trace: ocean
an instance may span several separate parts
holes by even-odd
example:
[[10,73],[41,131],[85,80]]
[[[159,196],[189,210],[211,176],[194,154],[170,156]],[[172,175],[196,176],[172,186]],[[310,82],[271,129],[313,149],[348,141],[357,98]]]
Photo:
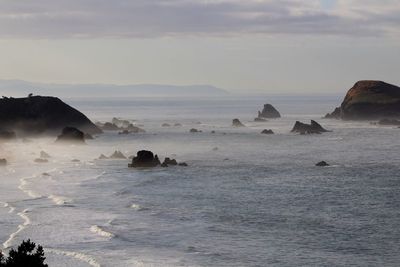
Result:
[[[0,239],[4,252],[28,238],[44,247],[49,266],[110,266],[114,267],[145,266],[398,266],[400,261],[400,128],[373,125],[369,122],[352,122],[321,118],[341,103],[341,96],[294,96],[277,95],[268,97],[186,98],[64,99],[67,103],[80,110],[94,121],[109,121],[114,117],[130,120],[147,132],[120,136],[117,132],[107,132],[83,145],[56,145],[53,138],[41,138],[0,144],[0,157],[6,157],[10,164],[0,170]],[[142,149],[151,150],[161,158],[170,157],[187,163],[189,167],[175,166],[166,168],[140,169],[128,168],[129,160],[97,160],[101,154],[110,155],[117,149],[129,157]],[[309,123],[312,118],[332,132],[315,135],[299,135],[290,132],[296,120]],[[254,118],[265,103],[272,103],[281,113],[283,118],[255,123]],[[34,163],[42,150],[51,155],[48,163]],[[239,118],[246,127],[237,129],[231,126],[233,118]],[[329,167],[315,167],[316,163],[323,160],[329,163]],[[260,133],[264,129],[273,129],[275,135],[264,135]],[[181,123],[180,127],[160,127],[164,123],[172,124]],[[188,133],[191,128],[200,129],[201,133]]]

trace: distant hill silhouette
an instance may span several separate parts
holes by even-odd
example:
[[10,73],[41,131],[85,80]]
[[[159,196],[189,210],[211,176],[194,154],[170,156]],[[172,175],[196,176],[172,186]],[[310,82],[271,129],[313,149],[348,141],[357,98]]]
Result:
[[225,96],[229,94],[227,91],[210,85],[191,85],[185,86],[165,85],[149,84],[127,85],[99,84],[61,84],[39,83],[35,83],[19,80],[0,80],[0,92],[6,96],[25,96],[31,93],[35,95],[55,95],[59,97],[107,97],[112,96],[119,97],[134,96],[132,97],[145,96],[171,96],[175,97],[182,96]]

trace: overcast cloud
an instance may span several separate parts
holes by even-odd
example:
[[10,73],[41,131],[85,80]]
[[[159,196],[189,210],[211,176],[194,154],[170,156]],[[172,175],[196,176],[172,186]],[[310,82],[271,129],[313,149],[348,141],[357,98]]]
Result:
[[397,37],[400,32],[400,0],[394,0],[289,0],[275,1],[271,0],[0,0],[0,38],[130,38],[176,36],[189,35],[226,36],[257,33],[269,35],[276,34],[345,35],[374,36],[392,36]]

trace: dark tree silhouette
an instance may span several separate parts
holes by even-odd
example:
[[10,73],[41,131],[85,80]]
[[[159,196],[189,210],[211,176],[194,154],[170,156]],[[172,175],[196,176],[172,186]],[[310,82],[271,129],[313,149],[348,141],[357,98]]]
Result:
[[17,250],[13,249],[10,250],[8,258],[4,258],[3,254],[0,253],[0,267],[48,267],[48,265],[44,263],[45,259],[43,247],[38,245],[36,249],[36,244],[32,242],[28,239],[27,241],[23,241],[18,247]]

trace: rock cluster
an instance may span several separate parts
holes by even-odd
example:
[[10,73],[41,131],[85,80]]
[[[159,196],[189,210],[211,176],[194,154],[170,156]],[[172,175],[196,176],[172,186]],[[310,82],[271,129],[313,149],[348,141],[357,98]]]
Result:
[[324,132],[327,132],[327,130],[323,128],[320,124],[313,120],[311,120],[311,124],[307,124],[297,121],[296,122],[291,132],[296,132],[302,134],[320,134]]
[[60,143],[61,142],[68,142],[79,143],[84,144],[85,142],[84,133],[76,128],[72,127],[65,127],[62,131],[61,135],[58,136],[56,142]]
[[258,111],[258,118],[280,118],[281,116],[279,112],[270,104],[265,104],[262,111]]

